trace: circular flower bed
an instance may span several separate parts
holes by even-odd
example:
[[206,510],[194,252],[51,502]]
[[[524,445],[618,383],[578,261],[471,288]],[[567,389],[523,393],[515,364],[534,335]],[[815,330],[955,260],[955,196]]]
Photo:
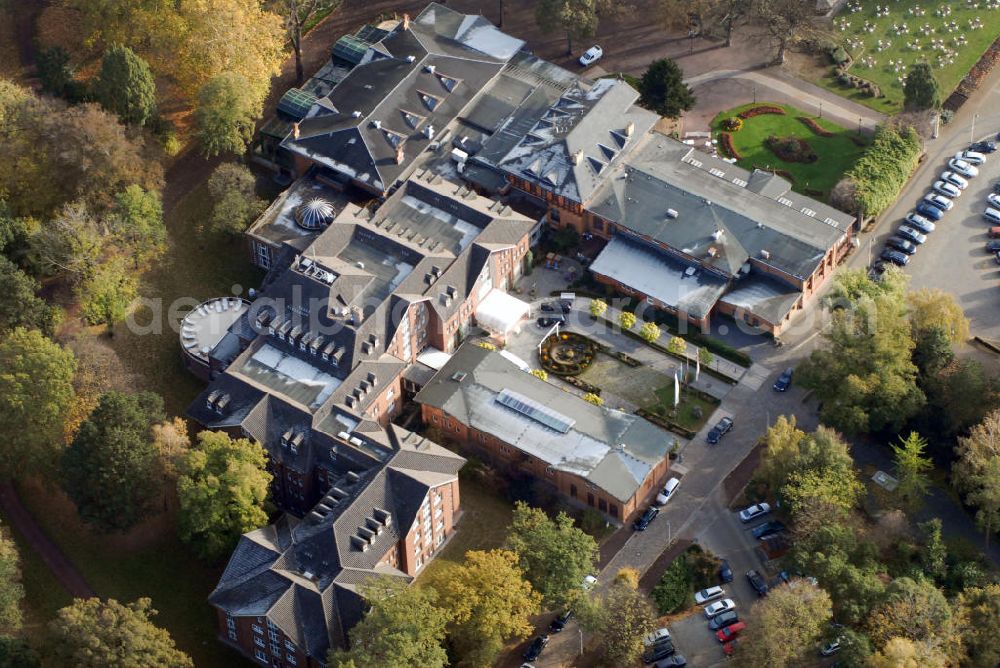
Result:
[[598,351],[597,345],[590,339],[580,334],[572,332],[562,332],[557,335],[551,335],[542,344],[539,351],[541,367],[551,373],[561,376],[574,376],[580,374],[589,367]]
[[727,131],[732,132],[739,131],[743,127],[744,123],[743,119],[742,119],[737,116],[733,116],[722,120],[722,128]]

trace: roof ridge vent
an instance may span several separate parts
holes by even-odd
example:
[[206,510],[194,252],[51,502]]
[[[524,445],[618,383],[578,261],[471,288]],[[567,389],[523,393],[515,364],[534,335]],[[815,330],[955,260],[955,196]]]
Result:
[[666,212],[666,217],[670,219],[674,219],[678,218],[679,214],[680,213],[676,210],[672,208],[668,208]]
[[425,68],[426,72],[431,73],[431,74],[435,73],[436,67],[434,64],[428,64]]

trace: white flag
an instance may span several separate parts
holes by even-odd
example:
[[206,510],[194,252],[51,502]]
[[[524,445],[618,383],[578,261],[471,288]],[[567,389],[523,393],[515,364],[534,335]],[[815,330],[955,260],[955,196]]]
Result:
[[674,404],[675,408],[678,406],[680,397],[680,388],[678,376],[676,370],[674,379],[675,381]]
[[694,379],[698,380],[700,376],[700,353],[699,355],[696,359],[696,378]]

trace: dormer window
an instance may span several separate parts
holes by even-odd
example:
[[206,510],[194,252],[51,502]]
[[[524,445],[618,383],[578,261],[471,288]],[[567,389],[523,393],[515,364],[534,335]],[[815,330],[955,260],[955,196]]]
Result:
[[441,98],[422,91],[418,91],[418,95],[425,106],[428,110],[433,111],[439,106],[442,101]]

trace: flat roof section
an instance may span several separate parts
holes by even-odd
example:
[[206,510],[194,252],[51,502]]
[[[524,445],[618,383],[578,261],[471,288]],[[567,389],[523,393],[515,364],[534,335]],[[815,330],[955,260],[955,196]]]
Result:
[[414,265],[407,263],[398,255],[361,240],[356,234],[347,245],[336,256],[343,261],[353,265],[371,275],[371,279],[361,296],[362,302],[383,302],[413,270]]
[[223,297],[204,302],[188,313],[182,320],[180,336],[182,347],[188,355],[207,363],[209,355],[226,335],[230,328],[249,308],[249,303],[239,298]]
[[276,199],[268,208],[252,225],[247,232],[250,236],[259,238],[276,245],[293,242],[297,240],[314,238],[320,230],[307,230],[296,222],[295,213],[300,206],[312,200],[322,200],[331,205],[333,218],[349,204],[346,194],[325,186],[309,176],[297,180]]
[[303,360],[288,354],[266,343],[248,358],[238,372],[243,376],[269,389],[282,394],[295,401],[311,409],[316,409],[329,397],[342,381]]
[[685,263],[637,242],[630,241],[620,235],[614,237],[589,267],[592,272],[606,276],[694,318],[700,319],[707,316],[726,288],[726,281],[692,265]]

